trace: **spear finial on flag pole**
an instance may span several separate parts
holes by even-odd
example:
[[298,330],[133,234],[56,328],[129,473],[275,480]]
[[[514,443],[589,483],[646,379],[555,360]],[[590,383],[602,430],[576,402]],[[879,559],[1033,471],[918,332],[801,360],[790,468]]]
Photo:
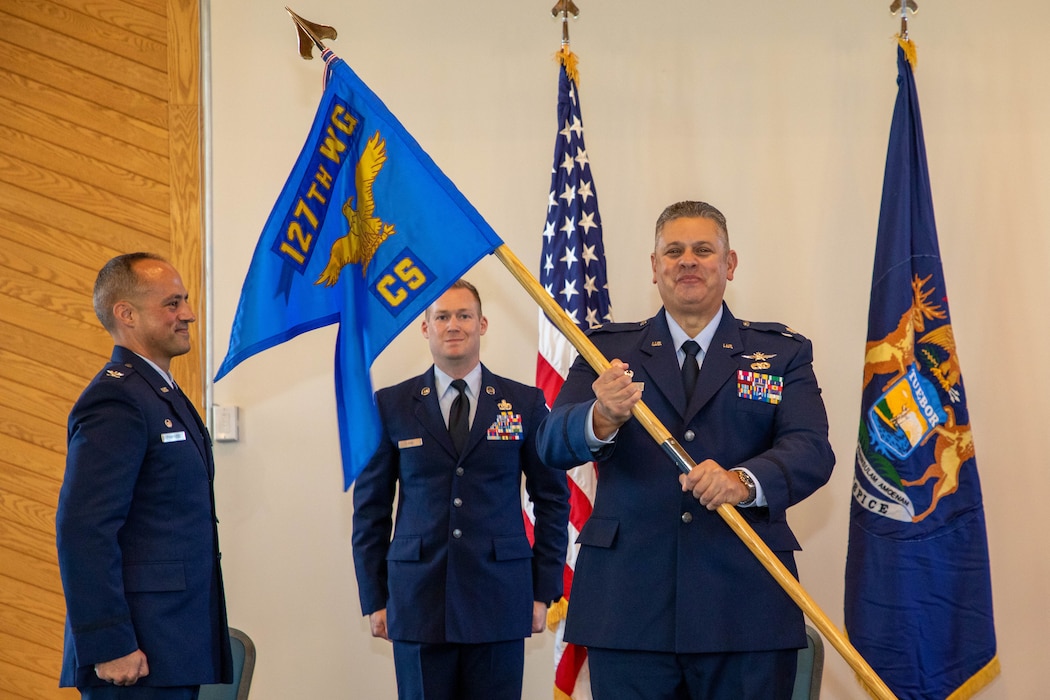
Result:
[[556,60],[565,67],[568,76],[571,81],[578,83],[579,79],[577,68],[577,58],[570,48],[568,25],[568,21],[570,14],[574,20],[579,18],[579,10],[573,0],[560,0],[551,10],[552,17],[562,17],[562,36],[561,47],[556,56]]
[[305,20],[286,6],[285,8],[296,24],[300,56],[305,60],[311,60],[313,56],[313,47],[315,46],[323,52],[327,47],[322,43],[322,39],[337,39],[337,30],[333,26],[319,24]]
[[913,70],[917,67],[917,53],[914,43],[910,40],[908,28],[908,11],[910,10],[913,15],[918,12],[918,8],[916,0],[893,0],[890,6],[890,12],[895,15],[899,13],[901,21],[901,28],[898,37],[898,41],[900,45],[905,52],[906,57]]
[[562,44],[563,48],[569,46],[569,39],[568,20],[570,13],[574,20],[579,18],[579,9],[572,0],[559,0],[551,11],[552,17],[556,18],[560,15],[562,19]]

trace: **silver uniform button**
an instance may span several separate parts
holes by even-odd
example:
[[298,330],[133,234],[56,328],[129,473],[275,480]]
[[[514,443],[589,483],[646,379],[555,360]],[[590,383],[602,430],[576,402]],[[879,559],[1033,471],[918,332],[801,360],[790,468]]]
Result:
[[458,539],[462,537],[463,532],[458,528],[453,530],[452,534],[454,538]]
[[454,473],[458,476],[462,476],[464,473],[464,469],[461,467],[457,467]]
[[681,517],[682,522],[687,524],[692,522],[693,518],[692,514],[688,512],[684,512]]
[[692,429],[685,431],[683,436],[686,441],[693,441],[695,437],[695,433]]
[[461,507],[463,503],[462,499],[457,497],[453,501],[453,505],[456,507]]

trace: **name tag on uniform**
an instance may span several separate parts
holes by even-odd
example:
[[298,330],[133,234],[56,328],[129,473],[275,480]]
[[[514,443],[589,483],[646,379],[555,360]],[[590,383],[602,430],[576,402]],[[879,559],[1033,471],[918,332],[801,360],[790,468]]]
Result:
[[398,448],[403,449],[417,447],[422,446],[423,443],[422,438],[418,438],[407,439],[398,441]]
[[161,442],[166,443],[181,441],[186,441],[186,435],[185,431],[176,431],[178,432],[161,433]]

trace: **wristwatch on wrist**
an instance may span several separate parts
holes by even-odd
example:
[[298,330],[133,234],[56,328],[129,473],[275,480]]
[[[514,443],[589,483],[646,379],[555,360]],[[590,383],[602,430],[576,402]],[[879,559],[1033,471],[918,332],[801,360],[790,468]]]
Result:
[[750,506],[756,499],[757,494],[755,482],[749,474],[742,470],[734,470],[737,477],[748,489],[748,497],[737,504],[739,507]]

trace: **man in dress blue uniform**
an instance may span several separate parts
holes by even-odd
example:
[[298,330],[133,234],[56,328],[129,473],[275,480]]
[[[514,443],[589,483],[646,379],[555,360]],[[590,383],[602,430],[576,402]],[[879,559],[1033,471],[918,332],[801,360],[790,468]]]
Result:
[[190,351],[189,325],[196,320],[179,273],[164,259],[144,252],[112,258],[100,271],[94,287],[94,311],[115,342],[111,362],[88,384],[69,415],[66,471],[59,497],[56,520],[58,557],[67,608],[64,655],[60,686],[76,686],[88,700],[123,698],[170,700],[194,700],[201,684],[232,682],[232,664],[220,567],[212,482],[214,472],[210,436],[195,409],[174,383],[169,371],[170,359]]
[[[565,640],[588,647],[592,689],[596,700],[666,699],[765,700],[791,697],[798,648],[806,645],[802,613],[715,511],[723,503],[733,504],[790,571],[797,575],[792,552],[800,548],[784,513],[828,481],[833,465],[826,414],[813,370],[811,343],[785,325],[736,320],[722,299],[737,266],[722,213],[704,202],[682,202],[669,206],[658,219],[650,265],[664,307],[649,321],[606,325],[591,332],[590,338],[612,365],[599,375],[578,359],[537,437],[542,460],[565,469],[594,458],[598,462],[598,481],[593,513],[581,532]],[[630,413],[644,393],[644,401],[698,465],[684,476]]]
[[[470,283],[460,279],[426,310],[422,328],[435,363],[426,373],[376,393],[383,430],[380,446],[354,484],[353,548],[362,612],[369,617],[372,636],[392,640],[399,698],[406,700],[521,700],[525,637],[543,630],[548,605],[562,596],[564,559],[567,545],[568,489],[565,474],[542,464],[536,455],[535,430],[548,411],[541,390],[494,375],[480,361],[480,341],[487,328],[478,292]],[[530,547],[521,510],[522,474],[535,513],[534,544]],[[391,538],[394,496],[398,502],[396,527]]]

